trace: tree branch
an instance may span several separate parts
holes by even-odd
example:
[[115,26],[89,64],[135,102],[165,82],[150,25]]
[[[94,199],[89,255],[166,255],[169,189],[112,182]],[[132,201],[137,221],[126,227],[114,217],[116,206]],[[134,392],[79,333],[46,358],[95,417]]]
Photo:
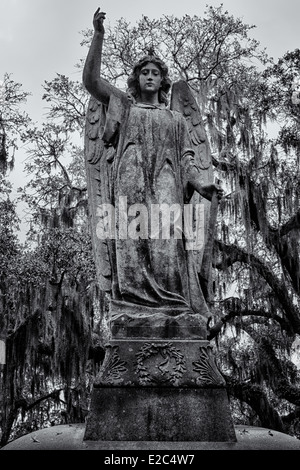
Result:
[[272,313],[262,309],[255,310],[253,309],[246,309],[234,308],[233,310],[229,309],[228,313],[225,315],[209,329],[209,334],[207,339],[212,340],[220,333],[223,326],[228,323],[235,318],[252,317],[270,319],[277,322],[283,330],[284,330],[288,333],[292,333],[291,332],[290,324],[283,318],[278,315]]
[[300,228],[300,210],[285,224],[281,228],[274,230],[270,225],[267,219],[265,204],[261,195],[257,190],[253,182],[248,179],[249,195],[249,202],[250,216],[252,221],[262,236],[268,248],[274,249],[278,255],[283,267],[286,271],[297,294],[300,294],[300,262],[297,253],[293,253],[287,239],[284,239],[283,236],[288,234],[293,228]]
[[231,379],[231,378],[227,376],[225,377],[229,393],[239,400],[248,404],[258,415],[262,427],[270,428],[281,432],[285,432],[285,428],[279,414],[270,403],[266,395],[263,390],[259,385],[255,385],[248,382],[238,382]]
[[288,322],[289,322],[293,332],[300,333],[300,324],[299,311],[294,304],[286,286],[275,277],[273,273],[261,260],[251,253],[248,253],[235,245],[227,245],[220,241],[215,241],[215,245],[225,256],[221,262],[214,265],[217,269],[223,269],[232,265],[237,262],[240,262],[248,265],[255,269],[265,280],[272,289],[274,293],[281,305],[285,313]]

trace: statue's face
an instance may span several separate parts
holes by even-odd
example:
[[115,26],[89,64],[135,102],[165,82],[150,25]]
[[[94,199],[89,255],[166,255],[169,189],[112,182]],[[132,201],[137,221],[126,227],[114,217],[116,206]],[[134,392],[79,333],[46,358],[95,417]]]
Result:
[[160,69],[153,63],[149,62],[141,69],[139,77],[139,81],[140,89],[142,93],[157,93],[161,86],[162,78]]

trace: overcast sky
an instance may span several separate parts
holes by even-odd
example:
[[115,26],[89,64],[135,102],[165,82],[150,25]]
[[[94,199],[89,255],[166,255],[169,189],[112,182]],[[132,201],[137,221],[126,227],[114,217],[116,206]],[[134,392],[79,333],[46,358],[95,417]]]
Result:
[[[75,80],[81,80],[81,73],[75,69],[75,65],[86,52],[80,45],[82,37],[80,32],[92,26],[92,17],[99,5],[106,14],[106,21],[113,25],[116,20],[122,17],[133,23],[144,15],[153,18],[159,18],[163,15],[172,15],[180,17],[186,14],[202,16],[207,5],[218,6],[223,3],[224,9],[234,16],[242,19],[244,23],[257,26],[250,34],[260,42],[262,48],[266,48],[268,54],[276,59],[280,57],[286,52],[300,47],[300,0],[227,0],[221,1],[183,0],[101,0],[13,0],[0,0],[0,82],[6,72],[12,74],[12,80],[22,84],[24,91],[31,92],[26,110],[34,120],[39,120],[43,117],[45,103],[41,101],[43,81],[53,79],[56,73],[64,74]],[[22,166],[21,162],[25,157],[21,151],[16,156],[16,169],[13,176],[16,181],[21,179]]]
[[[13,79],[23,85],[24,90],[34,94],[28,101],[33,119],[39,119],[43,104],[40,100],[43,80],[50,80],[58,73],[66,74],[72,78],[80,80],[81,76],[74,66],[87,50],[80,47],[81,36],[80,31],[92,26],[92,15],[99,5],[107,14],[107,21],[113,24],[118,18],[123,17],[133,23],[144,15],[154,18],[158,18],[165,14],[179,16],[186,14],[202,16],[207,5],[219,6],[221,1],[183,0],[101,0],[34,0],[0,0],[0,49],[1,53],[0,70],[0,81],[5,72],[11,73]],[[251,36],[260,41],[262,47],[266,47],[268,53],[276,59],[281,56],[288,50],[293,50],[300,46],[299,36],[300,6],[299,0],[223,0],[223,7],[232,15],[242,18],[245,23],[257,25]]]

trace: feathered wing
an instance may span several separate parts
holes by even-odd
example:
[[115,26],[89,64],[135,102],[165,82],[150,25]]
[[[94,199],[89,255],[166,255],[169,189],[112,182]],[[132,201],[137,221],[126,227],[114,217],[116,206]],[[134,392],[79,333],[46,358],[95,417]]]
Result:
[[109,245],[111,241],[101,236],[103,232],[103,225],[101,225],[104,221],[102,208],[104,204],[111,204],[110,183],[110,174],[111,169],[110,161],[113,157],[112,152],[114,151],[113,147],[107,147],[101,137],[104,130],[107,108],[101,103],[91,96],[88,106],[85,129],[85,158],[87,181],[89,208],[89,214],[94,254],[99,285],[101,290],[108,291],[111,289],[112,270],[110,259],[110,254]]
[[[195,161],[200,171],[199,177],[203,185],[210,184],[213,182],[213,173],[212,160],[210,148],[199,107],[193,95],[191,90],[186,81],[181,80],[173,84],[170,108],[181,113],[185,117],[188,127],[195,156]],[[211,203],[199,195],[195,190],[189,202],[196,208],[198,203],[204,210],[204,238],[203,235],[203,221],[198,212],[198,216],[193,221],[194,233],[197,234],[194,243],[194,247],[193,254],[196,261],[197,269],[200,276],[208,279],[209,275],[209,263],[205,262],[205,266],[203,266],[204,260],[205,249],[208,239],[208,230],[210,222],[210,213]],[[204,242],[201,248],[201,241]],[[195,225],[198,221],[198,227]]]

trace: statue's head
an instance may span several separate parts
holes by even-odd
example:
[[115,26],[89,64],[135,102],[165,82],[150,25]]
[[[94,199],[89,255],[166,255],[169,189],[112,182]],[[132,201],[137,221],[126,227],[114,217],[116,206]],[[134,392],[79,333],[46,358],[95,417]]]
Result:
[[140,95],[139,78],[142,68],[148,64],[151,63],[155,64],[159,69],[161,73],[162,80],[161,85],[159,92],[159,102],[164,103],[167,105],[168,103],[167,95],[170,89],[171,85],[171,81],[168,74],[168,67],[159,57],[155,55],[153,49],[150,49],[148,54],[141,58],[134,66],[131,74],[128,78],[127,83],[128,87],[128,91],[136,100]]

